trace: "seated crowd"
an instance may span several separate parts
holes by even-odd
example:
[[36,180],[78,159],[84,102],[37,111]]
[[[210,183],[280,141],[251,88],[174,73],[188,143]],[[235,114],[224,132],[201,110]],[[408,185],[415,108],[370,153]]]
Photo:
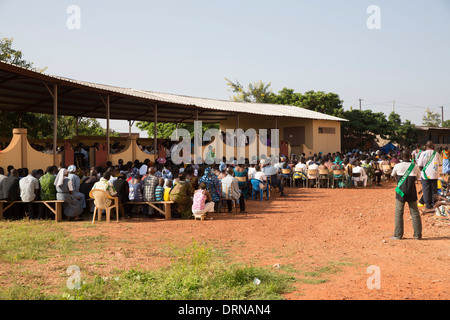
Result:
[[54,200],[64,201],[63,212],[67,220],[82,220],[82,214],[93,213],[93,203],[88,201],[91,189],[103,189],[110,195],[119,198],[128,217],[141,213],[150,217],[160,216],[151,206],[145,205],[133,205],[132,202],[148,202],[173,201],[173,216],[183,218],[191,218],[193,213],[200,214],[217,211],[223,205],[231,213],[234,204],[240,208],[240,212],[245,212],[246,201],[250,196],[247,182],[238,181],[236,177],[254,178],[261,179],[262,185],[268,182],[267,176],[272,176],[272,184],[279,189],[284,196],[281,180],[277,180],[277,170],[269,163],[262,161],[258,166],[238,165],[234,163],[228,165],[224,163],[209,166],[205,164],[199,165],[191,164],[175,165],[168,159],[155,163],[146,158],[144,162],[137,161],[125,163],[119,159],[117,166],[108,161],[106,167],[88,167],[78,168],[74,165],[59,168],[50,165],[46,170],[34,170],[30,172],[27,168],[17,169],[9,165],[6,171],[0,167],[0,200],[13,201],[21,201],[5,211],[5,218],[12,220],[22,219],[27,216],[31,219],[52,219],[52,212],[42,203],[32,202],[39,200],[45,201]]
[[[298,157],[293,155],[290,161],[281,165],[281,169],[288,169],[293,176],[292,179],[294,184],[299,184],[300,180],[304,185],[310,187],[321,187],[325,186],[334,187],[347,187],[361,185],[365,187],[370,183],[370,185],[380,186],[383,175],[389,179],[393,165],[399,163],[399,151],[393,151],[386,153],[379,150],[360,151],[356,149],[351,152],[343,153],[337,152],[332,154],[330,153],[324,155],[320,153],[307,157],[304,154]],[[289,176],[289,172],[285,170],[287,178]]]
[[[148,158],[143,162],[137,161],[124,163],[121,159],[115,166],[109,161],[105,167],[92,168],[87,165],[79,169],[74,165],[59,168],[50,165],[46,170],[34,170],[30,172],[25,168],[17,169],[9,165],[6,172],[0,167],[0,199],[10,201],[23,201],[4,212],[7,219],[20,219],[27,215],[32,219],[43,219],[52,218],[52,213],[43,203],[31,203],[35,200],[64,200],[63,211],[66,220],[81,220],[83,215],[92,213],[94,204],[89,199],[89,192],[93,189],[100,189],[119,199],[128,218],[139,213],[151,217],[160,217],[158,211],[146,205],[131,203],[173,201],[173,217],[186,218],[218,211],[223,207],[230,213],[234,205],[239,207],[241,212],[245,212],[247,200],[252,197],[252,188],[259,188],[263,190],[270,188],[278,189],[280,196],[285,196],[285,188],[290,178],[295,185],[301,185],[297,181],[306,181],[310,183],[315,177],[310,175],[311,170],[327,169],[332,178],[333,170],[340,170],[349,179],[342,179],[346,187],[354,184],[353,173],[360,173],[359,179],[365,186],[371,178],[376,184],[380,184],[383,164],[394,164],[399,162],[397,151],[386,154],[378,150],[366,152],[355,151],[347,153],[316,154],[309,157],[292,155],[291,160],[281,155],[280,162],[273,164],[267,159],[261,159],[255,164],[250,164],[247,158],[244,164],[238,164],[235,158],[230,164],[225,163],[225,159],[219,164],[189,164],[175,165],[167,158],[161,158],[154,164]],[[249,183],[252,179],[260,184]],[[317,183],[308,185],[317,187]]]

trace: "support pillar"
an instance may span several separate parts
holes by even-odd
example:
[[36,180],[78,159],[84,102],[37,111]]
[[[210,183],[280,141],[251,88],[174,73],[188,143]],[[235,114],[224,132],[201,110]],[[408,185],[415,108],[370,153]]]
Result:
[[158,107],[157,103],[155,103],[154,110],[154,148],[155,160],[158,159],[158,147],[157,142],[158,144],[157,134],[158,136],[157,121],[158,121],[157,114]]

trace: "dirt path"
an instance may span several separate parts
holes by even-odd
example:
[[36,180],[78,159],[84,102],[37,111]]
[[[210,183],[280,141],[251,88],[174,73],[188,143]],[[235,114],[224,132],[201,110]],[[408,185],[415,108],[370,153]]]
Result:
[[[318,283],[296,282],[296,290],[286,295],[286,299],[297,300],[320,299],[370,299],[379,300],[402,299],[450,299],[450,277],[449,273],[450,257],[450,221],[439,219],[431,214],[422,216],[424,240],[418,241],[412,238],[412,225],[408,209],[405,210],[405,239],[400,241],[389,240],[394,228],[394,185],[386,182],[383,187],[367,189],[287,189],[288,198],[274,197],[269,202],[247,201],[247,214],[219,214],[206,221],[193,220],[135,219],[107,225],[103,221],[90,228],[86,227],[87,222],[77,222],[63,223],[63,228],[75,237],[82,237],[103,235],[106,248],[101,253],[87,254],[76,261],[61,261],[55,257],[44,267],[49,270],[63,270],[65,266],[80,263],[90,272],[107,274],[116,269],[126,269],[137,265],[147,268],[157,267],[168,264],[173,257],[168,254],[171,247],[190,245],[192,241],[209,244],[224,251],[233,261],[271,267],[278,263],[281,269],[301,277],[307,272],[321,272],[317,279],[325,280]],[[369,289],[367,280],[379,273],[380,288]],[[380,272],[376,274],[367,269],[373,265]],[[61,282],[61,276],[56,275],[53,280]]]

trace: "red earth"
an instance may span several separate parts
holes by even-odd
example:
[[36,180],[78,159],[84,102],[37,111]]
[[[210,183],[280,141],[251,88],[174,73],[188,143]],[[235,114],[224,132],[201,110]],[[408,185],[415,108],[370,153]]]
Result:
[[[104,221],[95,222],[95,227],[89,228],[86,221],[60,223],[74,238],[103,235],[105,248],[101,253],[88,254],[76,259],[91,273],[108,275],[115,269],[126,269],[137,265],[146,268],[155,268],[169,264],[174,257],[167,253],[171,247],[188,246],[193,242],[210,244],[225,251],[227,256],[232,261],[273,268],[279,265],[280,270],[295,272],[290,274],[305,278],[304,272],[323,271],[319,278],[326,280],[320,283],[295,282],[295,290],[284,295],[287,300],[343,300],[396,300],[403,299],[430,300],[446,300],[450,298],[450,241],[450,221],[431,214],[422,214],[423,240],[414,240],[409,209],[405,208],[405,237],[401,240],[390,240],[394,227],[394,184],[386,181],[381,187],[340,189],[312,188],[286,188],[287,197],[274,196],[268,201],[246,201],[247,213],[227,213],[213,214],[203,221],[198,220],[134,218],[108,224]],[[61,270],[75,262],[55,257],[44,265],[40,264],[39,268],[44,271]],[[46,281],[61,281],[61,275],[49,276]],[[380,282],[372,281],[375,275]],[[93,261],[101,261],[106,263],[90,263]]]

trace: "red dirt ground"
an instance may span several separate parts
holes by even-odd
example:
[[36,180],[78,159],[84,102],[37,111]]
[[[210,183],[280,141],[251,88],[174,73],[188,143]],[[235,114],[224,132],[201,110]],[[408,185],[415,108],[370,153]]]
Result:
[[[204,221],[175,219],[171,220],[140,218],[107,224],[103,220],[90,229],[86,227],[87,222],[63,222],[64,229],[75,237],[105,235],[107,247],[101,254],[89,254],[75,262],[85,265],[89,272],[107,274],[116,268],[125,269],[138,265],[147,269],[168,264],[173,257],[164,254],[164,250],[172,246],[187,246],[194,240],[198,243],[207,243],[223,249],[232,261],[271,267],[275,264],[297,270],[309,271],[335,263],[344,263],[339,265],[340,271],[323,275],[329,281],[319,284],[296,283],[294,291],[285,295],[288,300],[324,299],[329,300],[396,300],[400,299],[433,300],[446,300],[450,298],[450,222],[430,214],[422,215],[424,240],[419,241],[412,238],[412,225],[409,209],[405,208],[405,239],[398,241],[390,240],[394,227],[394,184],[385,181],[382,187],[362,189],[320,189],[286,188],[288,197],[272,197],[269,202],[247,201],[247,214],[216,214]],[[372,273],[368,271],[368,266],[378,266],[380,271],[380,289],[368,289],[367,282]],[[56,270],[75,263],[72,261],[60,261],[57,257],[41,268]],[[103,265],[92,264],[88,261],[111,261]],[[61,281],[61,276],[55,276],[55,281]]]

